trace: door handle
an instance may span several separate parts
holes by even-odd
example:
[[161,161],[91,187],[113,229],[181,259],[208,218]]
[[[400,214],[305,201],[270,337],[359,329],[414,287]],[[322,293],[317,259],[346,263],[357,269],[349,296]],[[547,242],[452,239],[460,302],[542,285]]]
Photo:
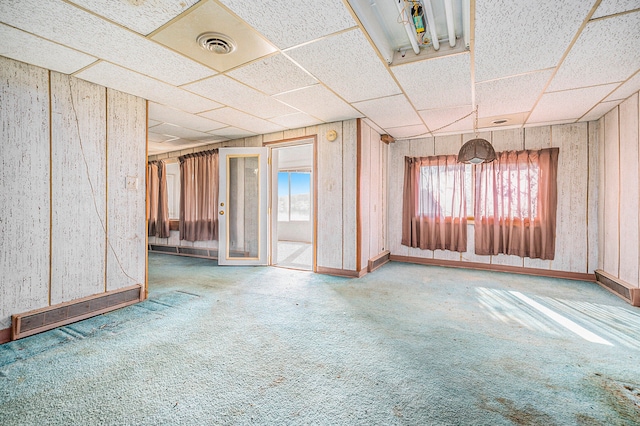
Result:
[[224,215],[224,211],[222,210],[220,211],[219,212],[220,215]]

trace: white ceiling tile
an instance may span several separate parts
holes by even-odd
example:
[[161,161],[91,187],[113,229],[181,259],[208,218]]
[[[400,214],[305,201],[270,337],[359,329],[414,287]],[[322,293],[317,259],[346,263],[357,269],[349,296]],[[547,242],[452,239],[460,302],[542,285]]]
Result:
[[357,25],[341,0],[321,0],[292,2],[288,0],[255,1],[247,4],[246,0],[219,0],[226,6],[265,36],[281,49],[290,47]]
[[212,77],[183,87],[192,92],[227,105],[265,119],[297,112],[298,111],[268,96],[232,79],[223,75]]
[[233,139],[246,137],[255,136],[256,134],[243,129],[239,129],[234,127],[227,127],[222,129],[218,129],[210,133],[213,135],[224,137],[229,139]]
[[473,129],[475,115],[473,114],[465,118],[464,117],[473,111],[472,105],[463,106],[443,109],[429,110],[423,110],[418,112],[429,128],[431,132],[441,133],[445,133],[457,131],[459,132],[471,130]]
[[554,67],[557,65],[593,5],[593,1],[521,0],[477,1],[475,7],[475,78],[477,82]]
[[321,85],[317,84],[306,88],[274,96],[275,98],[304,112],[310,115],[318,118],[326,122],[331,122],[344,120],[361,117],[362,114]]
[[371,46],[360,30],[349,31],[314,42],[286,52],[289,56],[348,102],[353,102],[401,93],[399,89]]
[[[225,123],[238,128],[247,130],[252,133],[259,134],[264,134],[284,130],[284,127],[262,119],[231,108],[222,108],[202,113],[201,116],[217,121]],[[211,132],[217,134],[220,134],[217,130]]]
[[318,82],[281,53],[267,58],[228,72],[227,75],[245,84],[270,95],[284,92],[312,85]]
[[544,94],[527,121],[527,124],[543,122],[577,119],[581,117],[615,88],[617,84],[610,84],[606,85],[557,92],[553,92]]
[[161,121],[157,121],[153,119],[149,118],[148,117],[147,124],[148,122],[148,127],[152,127],[158,125],[163,123]]
[[183,139],[190,140],[199,140],[211,136],[205,132],[201,132],[174,125],[163,123],[152,128],[153,132],[163,134],[175,135]]
[[495,116],[517,112],[526,112],[530,111],[540,95],[552,74],[553,70],[546,70],[476,84],[476,100],[480,117]]
[[67,74],[70,74],[83,68],[97,60],[95,57],[79,52],[22,31],[2,24],[0,24],[0,55],[48,69]]
[[179,137],[175,135],[159,133],[152,130],[154,129],[149,129],[148,136],[147,138],[149,142],[154,142],[159,143],[166,142],[172,140],[178,139]]
[[76,74],[76,77],[89,81],[165,105],[169,105],[191,113],[195,113],[221,107],[222,105],[194,94],[148,77],[106,62],[100,62]]
[[203,117],[191,114],[163,105],[158,104],[154,102],[149,102],[149,117],[160,122],[168,123],[194,130],[202,132],[206,132],[228,126],[225,124],[207,119]]
[[185,0],[177,1],[169,0],[139,1],[88,0],[72,0],[72,2],[108,19],[139,33],[145,35],[150,33],[186,10],[191,6],[199,1],[197,0]]
[[471,83],[470,57],[468,53],[441,57],[418,62],[394,66],[392,70],[399,82],[415,106],[419,110],[447,108],[472,103],[470,87]]
[[297,113],[273,118],[271,121],[290,129],[302,128],[317,125],[323,122],[304,113]]
[[412,139],[422,137],[430,136],[427,129],[424,125],[416,125],[412,126],[408,126],[395,128],[389,128],[385,129],[385,132],[391,135],[397,140],[408,139]]
[[[201,1],[197,6],[153,35],[151,39],[187,56],[218,71],[223,72],[275,52],[276,48],[253,30],[245,23],[215,1]],[[235,49],[226,54],[218,54],[202,48],[197,40],[203,34],[213,32],[222,34],[231,40],[225,40],[235,45]],[[212,38],[221,39],[216,36]]]
[[175,85],[180,85],[216,74],[214,70],[197,63],[133,32],[111,23],[65,2],[53,0],[10,0],[0,2],[0,21],[42,37],[141,73]]
[[622,102],[622,100],[616,100],[612,101],[608,101],[602,102],[598,104],[590,111],[584,116],[579,121],[590,121],[597,120],[607,113],[616,106]]
[[640,2],[637,0],[602,0],[598,8],[592,17],[594,19],[619,13],[636,9],[640,8]]
[[418,125],[422,124],[422,121],[411,105],[403,95],[396,95],[394,96],[369,100],[353,104],[353,106],[364,114],[377,124],[384,129],[395,127]]
[[640,70],[630,79],[619,87],[610,95],[604,101],[623,100],[627,98],[640,90]]
[[[625,81],[640,68],[640,12],[637,12],[589,22],[556,74],[547,91],[553,91]],[[612,42],[616,45],[615,49],[611,47]]]

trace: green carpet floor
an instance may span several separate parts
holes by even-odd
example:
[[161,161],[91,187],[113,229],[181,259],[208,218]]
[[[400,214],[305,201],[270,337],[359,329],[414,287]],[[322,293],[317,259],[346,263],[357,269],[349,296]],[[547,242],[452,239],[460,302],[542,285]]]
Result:
[[592,283],[477,271],[391,263],[359,280],[345,279],[270,267],[220,267],[208,260],[149,254],[150,298],[142,303],[18,341],[0,345],[0,425],[234,425],[238,424],[321,425],[640,425],[640,311]]

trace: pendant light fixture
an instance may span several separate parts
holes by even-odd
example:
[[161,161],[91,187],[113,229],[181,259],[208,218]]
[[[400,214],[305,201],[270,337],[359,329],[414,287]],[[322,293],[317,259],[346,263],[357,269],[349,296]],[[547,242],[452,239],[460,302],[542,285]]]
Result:
[[494,149],[490,142],[484,139],[478,137],[478,109],[476,105],[474,127],[475,139],[470,140],[463,145],[459,151],[457,161],[461,163],[473,164],[488,163],[494,161],[496,158],[496,154]]

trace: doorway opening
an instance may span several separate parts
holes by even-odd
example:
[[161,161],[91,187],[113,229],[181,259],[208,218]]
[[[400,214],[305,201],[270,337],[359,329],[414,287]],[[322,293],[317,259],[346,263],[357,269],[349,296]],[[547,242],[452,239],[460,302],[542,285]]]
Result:
[[315,211],[315,196],[314,139],[299,140],[292,144],[271,146],[272,170],[272,224],[271,264],[280,267],[303,270],[314,271],[315,257],[314,233]]

